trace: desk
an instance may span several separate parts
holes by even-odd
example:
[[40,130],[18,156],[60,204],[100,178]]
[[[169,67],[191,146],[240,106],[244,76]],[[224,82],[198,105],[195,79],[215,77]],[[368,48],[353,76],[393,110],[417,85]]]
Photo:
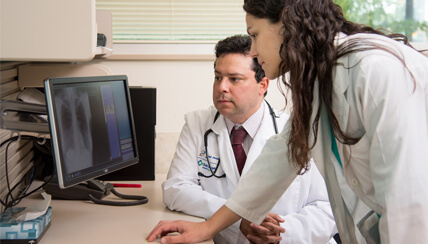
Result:
[[[52,214],[51,225],[41,240],[40,244],[49,244],[58,243],[65,244],[69,243],[88,244],[96,244],[100,243],[104,244],[141,243],[148,243],[145,238],[160,220],[184,220],[198,222],[203,221],[203,219],[168,210],[162,202],[162,196],[161,183],[165,180],[166,176],[157,174],[155,181],[134,181],[128,183],[135,183],[142,184],[142,188],[116,188],[118,192],[125,194],[133,194],[144,195],[149,198],[149,202],[143,205],[121,207],[115,206],[98,205],[88,201],[52,200],[51,204],[52,208]],[[117,200],[116,196],[111,194],[104,199]],[[31,203],[34,199],[29,199],[23,203]],[[152,243],[161,243],[159,239]],[[203,243],[213,243],[213,241],[207,241]]]

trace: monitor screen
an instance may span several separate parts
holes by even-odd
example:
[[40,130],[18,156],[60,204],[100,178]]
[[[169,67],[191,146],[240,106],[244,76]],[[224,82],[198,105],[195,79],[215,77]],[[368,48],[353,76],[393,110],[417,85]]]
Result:
[[44,81],[50,130],[55,164],[60,188],[65,188],[109,173],[134,164],[138,162],[138,154],[128,82],[126,75],[114,76],[73,77],[57,78],[50,78]]

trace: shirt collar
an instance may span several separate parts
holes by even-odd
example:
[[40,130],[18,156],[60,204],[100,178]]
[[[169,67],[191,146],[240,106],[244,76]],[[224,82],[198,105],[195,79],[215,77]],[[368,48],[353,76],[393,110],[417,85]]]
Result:
[[235,124],[230,120],[226,118],[224,118],[228,130],[229,136],[233,127],[239,128],[241,126],[245,127],[244,128],[247,132],[249,136],[253,139],[257,133],[258,130],[261,124],[262,119],[264,115],[264,107],[262,102],[259,108],[259,109],[242,124]]

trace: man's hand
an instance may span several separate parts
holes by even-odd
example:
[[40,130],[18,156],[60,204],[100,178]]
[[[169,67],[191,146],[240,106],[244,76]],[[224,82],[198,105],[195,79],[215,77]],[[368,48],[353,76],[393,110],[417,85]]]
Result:
[[240,227],[241,231],[251,243],[261,244],[274,243],[279,243],[281,240],[280,233],[284,233],[286,231],[279,224],[285,221],[277,214],[269,213],[268,215],[260,225],[255,225],[257,224],[252,223],[245,219],[242,219]]
[[[182,221],[160,221],[151,232],[146,239],[150,242],[154,241],[157,237],[161,236],[161,243],[193,243],[200,242],[213,238],[208,232],[206,233],[203,231],[209,229],[204,226],[206,222],[197,223]],[[171,233],[179,233],[179,235],[167,235]]]

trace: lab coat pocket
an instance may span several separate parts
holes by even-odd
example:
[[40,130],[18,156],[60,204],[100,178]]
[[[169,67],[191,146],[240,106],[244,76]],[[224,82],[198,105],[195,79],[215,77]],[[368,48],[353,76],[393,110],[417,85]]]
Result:
[[216,178],[218,177],[223,178],[224,171],[220,165],[220,161],[219,157],[213,156],[206,156],[204,150],[201,150],[201,152],[198,157],[197,161],[198,165],[198,175],[203,177],[204,178]]
[[379,215],[375,212],[372,210],[364,217],[361,219],[357,225],[360,231],[360,232],[365,239],[367,243],[368,244],[380,244],[379,226]]

